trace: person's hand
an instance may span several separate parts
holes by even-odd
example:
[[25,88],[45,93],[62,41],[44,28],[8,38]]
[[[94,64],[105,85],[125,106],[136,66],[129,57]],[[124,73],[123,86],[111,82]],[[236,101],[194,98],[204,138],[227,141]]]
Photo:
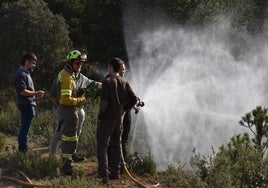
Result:
[[102,89],[102,83],[100,82],[98,82],[97,87],[97,89],[100,89],[98,90]]
[[36,99],[40,99],[44,96],[45,92],[46,91],[41,90],[37,90],[39,91],[35,91],[35,93]]
[[80,98],[79,96],[80,102],[81,100],[80,105],[84,105],[86,102],[86,98],[83,94]]
[[86,95],[85,94],[86,90],[83,88],[81,88],[77,90],[77,97],[81,97]]
[[135,114],[138,114],[140,110],[140,106],[139,108],[136,104],[133,108],[135,110]]

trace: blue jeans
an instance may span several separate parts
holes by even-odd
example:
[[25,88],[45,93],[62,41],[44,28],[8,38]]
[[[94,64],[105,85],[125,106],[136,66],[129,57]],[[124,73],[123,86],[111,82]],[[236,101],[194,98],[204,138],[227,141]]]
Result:
[[28,134],[30,130],[30,126],[33,118],[35,115],[35,106],[31,105],[18,105],[18,107],[21,113],[21,126],[19,132],[18,138],[19,150],[23,151],[27,151],[28,147]]

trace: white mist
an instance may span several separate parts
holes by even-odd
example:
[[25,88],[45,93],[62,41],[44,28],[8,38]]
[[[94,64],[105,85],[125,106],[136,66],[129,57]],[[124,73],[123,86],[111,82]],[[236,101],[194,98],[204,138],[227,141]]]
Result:
[[139,24],[144,22],[137,23],[132,14],[132,19],[126,16],[125,29],[126,44],[128,52],[130,67],[132,75],[130,82],[134,90],[145,103],[133,125],[132,151],[145,152],[151,152],[159,170],[163,170],[170,164],[176,165],[179,161],[187,166],[194,148],[203,155],[212,154],[212,146],[216,149],[221,145],[227,143],[232,136],[248,131],[242,127],[238,123],[242,116],[259,105],[267,107],[268,95],[267,89],[268,83],[267,75],[268,71],[268,40],[262,36],[254,39],[244,34],[238,39],[236,34],[231,34],[230,22],[221,18],[218,23],[204,30],[192,30],[173,25],[167,26],[158,24],[151,27]]

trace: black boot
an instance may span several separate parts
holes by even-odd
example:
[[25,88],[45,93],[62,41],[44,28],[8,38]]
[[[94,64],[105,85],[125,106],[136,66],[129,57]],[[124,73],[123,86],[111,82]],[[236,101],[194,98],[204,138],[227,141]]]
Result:
[[73,161],[69,159],[65,159],[63,162],[62,173],[66,174],[67,175],[72,175],[73,171]]
[[109,176],[109,180],[111,180],[120,179],[120,178],[119,174],[109,174],[108,178]]
[[102,183],[104,184],[108,184],[108,178],[102,178]]
[[18,150],[18,151],[22,153],[26,153],[28,150],[28,148],[26,147],[20,147],[19,145]]
[[72,156],[73,163],[74,162],[80,162],[85,161],[85,158],[83,157],[78,156],[77,153],[74,153]]

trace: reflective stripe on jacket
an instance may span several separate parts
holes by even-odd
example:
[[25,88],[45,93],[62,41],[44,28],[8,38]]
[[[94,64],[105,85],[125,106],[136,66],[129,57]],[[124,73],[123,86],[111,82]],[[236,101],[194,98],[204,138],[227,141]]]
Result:
[[76,97],[75,94],[76,85],[75,84],[75,76],[74,78],[73,73],[71,70],[70,65],[67,65],[63,70],[62,69],[58,75],[58,78],[60,86],[60,94],[59,103],[66,106],[78,106],[82,105],[85,101],[85,98],[81,97]]

